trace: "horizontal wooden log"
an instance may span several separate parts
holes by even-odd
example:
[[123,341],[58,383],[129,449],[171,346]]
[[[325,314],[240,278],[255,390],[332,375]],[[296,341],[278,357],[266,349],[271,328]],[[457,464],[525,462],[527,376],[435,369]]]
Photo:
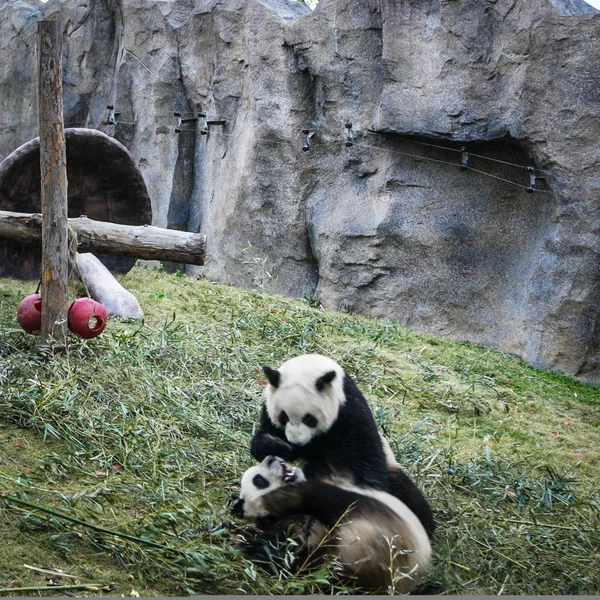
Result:
[[[206,237],[202,234],[192,233],[146,225],[134,226],[98,221],[82,216],[77,218],[71,218],[67,221],[73,225],[77,233],[78,245],[77,249],[79,253],[90,252],[113,255],[128,256],[133,258],[174,262],[203,266],[205,257]],[[6,211],[0,211],[0,239],[7,239],[27,244],[41,244],[41,215]]]

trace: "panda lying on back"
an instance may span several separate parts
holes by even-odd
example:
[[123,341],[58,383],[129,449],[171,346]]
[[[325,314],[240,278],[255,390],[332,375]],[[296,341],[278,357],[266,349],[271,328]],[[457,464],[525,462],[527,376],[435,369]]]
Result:
[[260,419],[260,428],[251,442],[251,455],[260,462],[268,455],[280,456],[287,461],[303,460],[304,473],[309,480],[328,480],[334,483],[345,482],[363,488],[389,492],[408,506],[420,520],[430,537],[436,528],[430,506],[419,489],[395,461],[388,443],[380,435],[372,414],[365,399],[353,381],[334,360],[321,355],[302,355],[284,362],[279,369],[263,368],[269,382],[266,388]]
[[[348,485],[340,486],[318,481],[307,481],[301,468],[290,469],[279,457],[267,456],[260,465],[251,468],[242,476],[240,497],[232,509],[235,515],[256,520],[258,526],[272,532],[279,526],[281,537],[287,537],[291,525],[294,533],[314,561],[326,553],[336,556],[347,577],[365,591],[407,593],[416,585],[418,577],[427,567],[431,558],[431,548],[428,536],[418,518],[398,499],[385,492],[360,489]],[[242,544],[241,548],[252,560],[252,544]]]

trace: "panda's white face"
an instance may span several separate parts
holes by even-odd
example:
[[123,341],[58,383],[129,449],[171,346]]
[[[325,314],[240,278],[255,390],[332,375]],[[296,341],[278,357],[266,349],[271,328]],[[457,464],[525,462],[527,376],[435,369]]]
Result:
[[278,370],[263,368],[270,382],[265,391],[265,403],[270,420],[277,427],[284,429],[286,438],[292,445],[305,446],[316,436],[329,430],[338,417],[339,409],[345,401],[343,387],[344,371],[336,362],[322,355],[302,355],[286,361]]
[[288,466],[281,458],[273,456],[267,456],[260,464],[250,468],[243,475],[241,481],[240,501],[243,507],[243,516],[248,518],[267,517],[260,498],[265,495],[289,483],[307,481],[301,468]]

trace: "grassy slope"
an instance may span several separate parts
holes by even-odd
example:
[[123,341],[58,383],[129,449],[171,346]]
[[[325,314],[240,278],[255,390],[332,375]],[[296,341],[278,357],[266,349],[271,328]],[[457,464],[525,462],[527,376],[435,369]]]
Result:
[[[138,593],[145,595],[272,593],[329,593],[332,589],[321,573],[297,578],[264,571],[245,562],[232,547],[233,535],[226,506],[243,471],[252,464],[248,450],[261,399],[261,364],[275,365],[296,354],[318,352],[331,355],[357,380],[398,457],[434,504],[440,525],[434,542],[435,562],[421,590],[454,594],[600,594],[600,428],[600,390],[563,376],[537,371],[516,359],[488,349],[412,332],[392,323],[326,312],[309,304],[136,268],[122,282],[137,295],[147,315],[144,324],[112,319],[105,333],[91,342],[73,338],[70,353],[47,360],[37,355],[35,339],[18,329],[14,316],[19,300],[34,290],[31,284],[0,279],[0,490],[112,530],[149,539],[177,550],[165,550],[65,522],[39,511],[0,500],[0,540],[0,588],[12,585],[47,585],[47,577],[62,583],[113,583],[112,595]],[[49,576],[22,565],[63,568],[78,579]],[[102,591],[76,592],[96,596]]]

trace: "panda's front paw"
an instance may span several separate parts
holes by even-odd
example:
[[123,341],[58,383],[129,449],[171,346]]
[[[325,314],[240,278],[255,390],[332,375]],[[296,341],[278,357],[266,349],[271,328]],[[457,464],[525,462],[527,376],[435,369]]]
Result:
[[293,447],[285,441],[270,434],[265,433],[261,434],[258,434],[253,438],[251,448],[251,454],[256,460],[261,461],[267,456],[271,455],[280,457],[284,460],[291,460],[293,457]]
[[231,504],[230,508],[230,512],[234,517],[243,518],[244,516],[244,499],[238,498]]

